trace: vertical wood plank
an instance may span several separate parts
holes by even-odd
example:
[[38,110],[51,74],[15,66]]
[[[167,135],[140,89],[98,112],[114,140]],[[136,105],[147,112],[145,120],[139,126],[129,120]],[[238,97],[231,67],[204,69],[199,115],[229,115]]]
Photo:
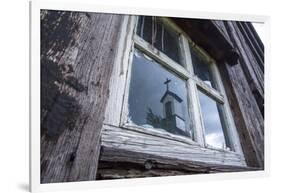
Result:
[[240,139],[246,160],[249,165],[263,168],[264,162],[264,121],[261,110],[259,102],[256,97],[255,92],[260,93],[260,99],[258,100],[264,101],[263,94],[263,80],[258,77],[256,72],[263,74],[260,70],[257,61],[253,58],[253,54],[249,48],[236,22],[227,21],[224,24],[233,43],[236,46],[240,53],[240,58],[238,64],[232,67],[227,64],[223,64],[219,66],[221,72],[224,76],[224,82],[229,98],[231,98],[230,103],[232,107],[232,111],[235,115],[234,117],[236,124],[238,127]]
[[41,148],[41,183],[64,182],[90,180],[95,180],[100,147],[100,135],[103,122],[105,109],[109,94],[109,83],[116,53],[122,15],[88,13],[57,11],[45,11],[41,19]]

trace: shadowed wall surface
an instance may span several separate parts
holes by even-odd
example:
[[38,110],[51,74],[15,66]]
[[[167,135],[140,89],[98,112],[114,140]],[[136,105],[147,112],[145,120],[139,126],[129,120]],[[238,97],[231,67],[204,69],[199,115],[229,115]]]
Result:
[[99,153],[100,133],[104,117],[104,113],[109,92],[109,82],[114,60],[122,16],[110,14],[100,14],[76,12],[52,11],[42,10],[41,13],[41,127],[41,183],[62,182],[71,181],[94,180],[96,175],[97,165]]

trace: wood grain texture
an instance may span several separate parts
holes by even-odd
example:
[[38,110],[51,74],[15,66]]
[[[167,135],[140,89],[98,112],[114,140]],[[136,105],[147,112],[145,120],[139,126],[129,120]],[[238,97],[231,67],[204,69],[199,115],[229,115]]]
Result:
[[[227,32],[234,45],[238,48],[240,55],[239,61],[237,65],[232,67],[229,64],[219,65],[220,71],[225,80],[223,81],[231,104],[232,112],[234,115],[234,119],[238,129],[241,143],[248,165],[256,167],[264,168],[264,121],[263,116],[264,94],[264,87],[263,70],[258,63],[252,50],[246,40],[247,38],[238,26],[244,22],[231,22],[229,21],[224,23]],[[258,41],[258,37],[257,39],[254,41]]]
[[104,114],[109,92],[109,81],[111,76],[119,34],[122,16],[110,14],[101,14],[57,11],[49,11],[43,10],[41,16],[41,183],[61,182],[91,180],[95,179],[99,153],[100,143],[100,132],[104,118]]
[[[201,147],[198,145],[190,144],[185,142],[177,141],[172,139],[162,138],[158,136],[154,136],[149,134],[149,132],[145,133],[138,132],[134,130],[126,129],[121,128],[107,125],[104,125],[102,131],[101,146],[105,148],[111,148],[124,150],[133,152],[137,152],[145,154],[158,156],[170,158],[174,158],[185,161],[189,161],[202,162],[208,164],[228,165],[239,166],[246,166],[242,156],[234,152],[221,150],[217,149],[209,149]],[[99,159],[103,160],[104,155],[102,152]]]
[[125,16],[122,23],[120,35],[118,48],[116,58],[114,64],[113,70],[110,81],[110,93],[106,110],[104,123],[115,125],[120,125],[120,119],[122,111],[122,107],[123,103],[126,84],[126,79],[128,76],[128,65],[132,59],[131,55],[133,44],[132,45],[133,32],[136,21],[136,16]]
[[235,166],[223,165],[207,163],[202,162],[190,161],[174,158],[164,156],[160,156],[156,154],[149,154],[135,151],[131,151],[118,148],[114,147],[105,147],[103,146],[101,150],[101,156],[98,173],[97,174],[97,180],[106,179],[134,178],[143,177],[166,176],[182,175],[199,174],[206,173],[229,172],[255,171],[260,169],[255,168],[240,166]]

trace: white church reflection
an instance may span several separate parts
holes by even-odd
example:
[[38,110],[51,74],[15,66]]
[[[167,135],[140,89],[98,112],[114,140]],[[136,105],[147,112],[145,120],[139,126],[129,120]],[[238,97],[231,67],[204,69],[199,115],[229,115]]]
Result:
[[186,82],[172,72],[166,69],[157,62],[146,55],[137,50],[135,50],[133,61],[132,73],[129,92],[129,115],[128,120],[132,123],[147,128],[151,128],[164,131],[178,135],[191,136],[188,111]]
[[185,120],[183,116],[182,105],[182,101],[183,101],[178,95],[173,92],[169,90],[169,84],[171,81],[172,80],[168,79],[163,83],[166,84],[166,91],[160,101],[163,105],[164,113],[163,111],[164,116],[164,120],[166,123],[167,127],[168,127],[175,131],[174,132],[178,134],[185,135],[186,133],[186,131]]
[[190,131],[187,129],[184,116],[183,109],[184,111],[183,99],[177,95],[177,94],[170,90],[169,89],[169,84],[172,80],[167,78],[164,84],[166,84],[166,90],[164,94],[160,100],[163,106],[163,117],[154,115],[150,107],[147,113],[147,124],[151,124],[153,128],[161,128],[171,133],[191,137]]

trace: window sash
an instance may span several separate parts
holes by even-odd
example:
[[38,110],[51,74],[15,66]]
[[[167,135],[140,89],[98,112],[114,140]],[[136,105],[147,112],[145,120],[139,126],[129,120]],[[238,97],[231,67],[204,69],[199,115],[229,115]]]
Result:
[[[174,61],[167,56],[166,55],[150,45],[150,44],[134,33],[133,38],[133,43],[129,61],[126,89],[124,97],[124,101],[121,120],[121,126],[125,128],[152,134],[157,136],[171,139],[184,142],[189,144],[196,145],[212,149],[216,149],[216,148],[207,146],[205,142],[204,125],[200,108],[198,93],[197,89],[199,88],[206,94],[223,106],[222,110],[224,117],[221,119],[224,119],[227,126],[226,130],[230,143],[232,149],[239,154],[243,155],[239,142],[238,135],[235,128],[234,123],[229,106],[225,93],[217,67],[213,59],[200,48],[196,46],[186,33],[179,28],[168,18],[162,18],[164,24],[170,27],[181,35],[179,40],[181,51],[184,59],[183,66]],[[193,138],[195,141],[188,138],[168,133],[164,133],[160,131],[154,130],[153,131],[134,124],[128,121],[128,116],[129,112],[128,105],[128,100],[131,72],[132,61],[134,49],[135,47],[167,68],[173,71],[186,81],[189,96],[188,96],[190,120],[192,125],[194,134]],[[210,64],[211,73],[214,74],[216,89],[213,88],[202,81],[194,73],[189,48],[189,43],[205,57],[206,57]],[[135,31],[137,26],[137,19],[135,25]],[[225,148],[224,151],[228,151]]]

